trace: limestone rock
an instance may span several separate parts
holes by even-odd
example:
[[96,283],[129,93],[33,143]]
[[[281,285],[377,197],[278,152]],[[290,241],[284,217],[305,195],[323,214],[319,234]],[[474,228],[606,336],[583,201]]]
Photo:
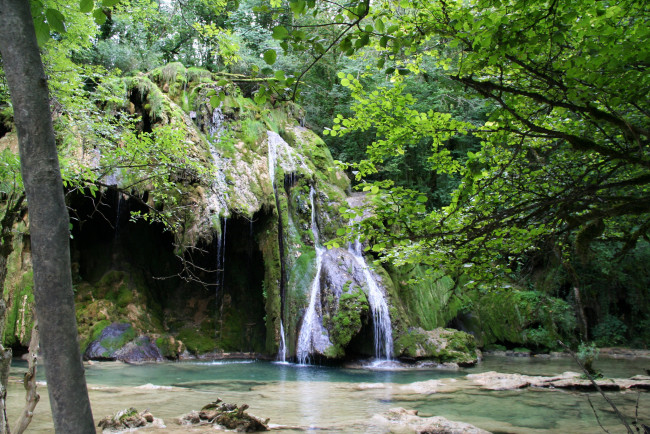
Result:
[[[507,374],[490,371],[488,372],[467,375],[467,379],[487,390],[510,390],[530,387],[551,388],[555,388],[590,391],[596,390],[590,380],[584,378],[579,374],[575,372],[566,372],[557,376],[531,376],[516,374]],[[636,376],[629,379],[599,379],[595,381],[602,390],[614,391],[630,389],[637,389],[650,390],[650,376]]]
[[164,358],[159,348],[145,336],[136,337],[135,331],[129,323],[114,323],[104,328],[98,338],[89,344],[84,354],[85,360],[117,360],[130,363],[136,363],[150,361],[160,361]]
[[384,414],[374,416],[375,421],[388,426],[389,432],[408,432],[422,434],[426,433],[437,434],[488,434],[489,432],[476,427],[470,424],[452,421],[440,416],[423,418],[418,416],[417,410],[409,410],[402,408],[393,408]]

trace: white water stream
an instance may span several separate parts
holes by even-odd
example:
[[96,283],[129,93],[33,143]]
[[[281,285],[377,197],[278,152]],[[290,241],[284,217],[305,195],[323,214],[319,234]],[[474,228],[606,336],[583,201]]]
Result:
[[316,253],[316,274],[312,283],[310,291],[310,301],[304,316],[298,339],[296,354],[299,364],[307,364],[309,361],[309,357],[315,347],[319,348],[323,348],[329,345],[329,339],[324,330],[316,308],[317,304],[320,304],[320,281],[322,265],[322,257],[326,249],[320,245],[319,232],[316,220],[315,197],[316,191],[312,185],[310,193],[311,213],[311,227],[314,238],[314,242]]
[[357,239],[354,244],[350,244],[348,250],[354,257],[357,263],[362,270],[368,287],[367,296],[371,311],[374,327],[374,339],[375,357],[379,360],[383,359],[387,360],[391,360],[393,352],[393,347],[392,328],[388,306],[384,292],[378,286],[363,255],[360,242]]

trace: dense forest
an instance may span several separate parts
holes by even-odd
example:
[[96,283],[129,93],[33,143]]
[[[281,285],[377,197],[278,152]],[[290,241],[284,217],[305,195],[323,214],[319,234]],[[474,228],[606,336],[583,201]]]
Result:
[[[184,348],[195,354],[217,350],[276,353],[287,329],[289,353],[300,359],[299,314],[308,302],[292,292],[320,258],[320,243],[334,252],[358,241],[388,289],[396,356],[412,357],[413,330],[448,327],[472,333],[483,350],[526,348],[536,353],[560,350],[559,338],[574,348],[622,346],[648,349],[650,335],[650,4],[634,0],[561,2],[512,0],[459,1],[177,0],[30,0],[32,23],[47,82],[53,131],[65,201],[64,242],[72,249],[67,288],[82,341],[81,353],[111,322],[130,320],[137,333],[149,333],[167,358],[177,358]],[[18,156],[19,140],[44,118],[19,110],[12,75],[41,77],[27,65],[16,74],[9,0],[2,0],[0,16],[0,189],[2,203],[0,275],[4,291],[4,346],[25,352],[31,335],[26,303],[47,304],[54,297],[38,294],[38,234],[31,206],[39,179]],[[369,308],[363,293],[350,290],[347,281],[334,310],[320,313],[333,345],[320,356],[335,360],[369,353],[360,342]],[[167,314],[181,286],[187,299],[237,280],[235,274],[247,275],[232,294],[211,295],[211,316],[188,332],[186,313]],[[257,154],[271,154],[272,133],[268,132],[269,151],[259,147],[266,130],[279,133],[278,169],[256,162]],[[153,303],[157,307],[136,321],[128,305]],[[154,272],[135,271],[146,266],[126,254],[159,260]],[[110,236],[88,235],[83,226],[101,233],[98,217],[111,222]],[[220,157],[236,167],[219,178],[213,169]],[[226,240],[226,229],[248,243],[247,252]],[[264,186],[254,175],[262,167],[271,184]],[[34,251],[33,269],[24,266],[25,252]],[[112,313],[99,322],[90,318],[107,308]],[[202,335],[220,326],[219,335],[206,341]],[[102,297],[111,301],[111,308],[91,304]],[[208,196],[208,186],[229,194]],[[124,291],[127,282],[147,291]],[[363,193],[363,202],[344,199]],[[99,257],[91,267],[85,255]],[[253,286],[265,295],[254,299]]]

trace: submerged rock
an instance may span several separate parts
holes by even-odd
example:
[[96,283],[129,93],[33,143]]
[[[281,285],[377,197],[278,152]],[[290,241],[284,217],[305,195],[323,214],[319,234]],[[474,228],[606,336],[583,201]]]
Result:
[[240,408],[235,404],[227,404],[217,397],[217,400],[205,406],[199,411],[194,410],[178,419],[181,425],[218,425],[230,430],[235,430],[239,432],[248,432],[267,431],[269,419],[263,420],[247,413],[248,405],[244,403]]
[[452,329],[438,328],[430,331],[426,331],[421,328],[411,328],[396,338],[395,343],[395,354],[401,357],[420,359],[431,359],[445,363],[456,363],[461,366],[470,366],[475,364],[479,361],[481,354],[477,347],[473,336],[461,331]]
[[452,421],[440,416],[423,418],[418,415],[418,410],[409,410],[402,408],[394,408],[383,414],[374,416],[375,421],[387,426],[389,432],[397,432],[402,433],[406,432],[428,434],[488,434],[489,432],[476,427],[470,424]]

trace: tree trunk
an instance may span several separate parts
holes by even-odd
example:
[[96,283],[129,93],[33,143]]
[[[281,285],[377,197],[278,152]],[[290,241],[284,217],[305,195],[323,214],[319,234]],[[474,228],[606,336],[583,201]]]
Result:
[[40,323],[41,345],[55,429],[59,433],[95,433],[81,357],[77,340],[77,332],[70,266],[69,241],[69,220],[65,203],[49,103],[47,83],[36,38],[28,0],[0,0],[0,50],[14,109],[14,118],[18,133],[22,174],[28,205],[34,276],[34,290],[36,315]]

